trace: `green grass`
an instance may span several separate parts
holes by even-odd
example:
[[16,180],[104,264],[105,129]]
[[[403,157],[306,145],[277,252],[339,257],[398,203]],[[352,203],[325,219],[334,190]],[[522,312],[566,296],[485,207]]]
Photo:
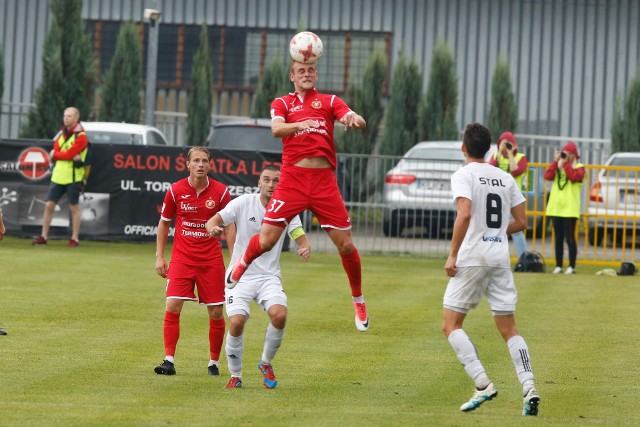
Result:
[[380,257],[363,257],[364,288],[371,317],[371,330],[363,334],[355,330],[348,286],[338,255],[314,254],[306,265],[291,253],[283,255],[283,268],[290,312],[285,340],[273,364],[279,381],[277,390],[264,389],[257,367],[268,317],[254,305],[246,329],[243,389],[225,390],[228,373],[223,355],[220,378],[206,376],[208,351],[206,310],[195,304],[186,304],[182,316],[182,330],[176,358],[177,376],[169,377],[155,375],[152,368],[163,359],[162,326],[164,307],[164,281],[154,274],[154,244],[83,242],[78,249],[68,249],[65,241],[51,241],[47,247],[32,247],[29,241],[8,237],[0,243],[0,323],[10,334],[0,338],[0,426],[208,425],[383,426],[465,425],[492,426],[515,425],[639,425],[636,404],[640,391],[640,369],[637,364],[637,309],[640,305],[637,277],[595,277],[596,267],[579,267],[579,275],[516,274],[519,297],[517,317],[519,329],[529,345],[537,386],[542,398],[540,414],[535,420],[521,417],[521,390],[505,345],[496,330],[485,302],[470,315],[464,325],[501,395],[473,413],[463,414],[457,408],[472,394],[472,385],[440,331],[442,297],[447,281],[443,268],[444,260]]

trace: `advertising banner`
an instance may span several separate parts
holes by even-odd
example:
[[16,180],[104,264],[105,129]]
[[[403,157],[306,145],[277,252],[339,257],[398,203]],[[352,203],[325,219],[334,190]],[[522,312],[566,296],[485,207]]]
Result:
[[[188,176],[186,157],[189,147],[92,144],[93,160],[89,179],[84,193],[80,198],[81,219],[81,237],[99,240],[154,240],[164,195],[172,183]],[[48,155],[54,144],[48,140],[1,140],[0,145],[0,202],[7,230],[12,234],[33,237],[39,234],[43,219],[43,214],[50,183],[52,165]],[[242,194],[258,192],[257,182],[262,168],[270,164],[281,165],[281,153],[210,150],[213,158],[210,176],[226,185],[234,197]],[[54,212],[50,236],[68,236],[70,225],[68,203],[64,195]]]

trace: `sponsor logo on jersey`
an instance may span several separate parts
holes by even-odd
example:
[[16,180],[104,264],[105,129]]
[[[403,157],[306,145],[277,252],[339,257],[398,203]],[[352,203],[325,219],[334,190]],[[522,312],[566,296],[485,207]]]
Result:
[[181,202],[180,205],[180,209],[184,210],[185,211],[197,211],[197,207],[195,206],[191,206],[191,205],[187,203]]
[[255,217],[251,217],[247,220],[250,222],[256,222],[256,218]]
[[502,237],[496,236],[483,236],[483,241],[486,242],[493,242],[500,243],[503,241]]
[[316,99],[317,100],[312,101],[311,105],[314,109],[318,109],[322,108],[322,104],[321,101]]
[[214,208],[216,204],[214,203],[216,202],[211,199],[208,199],[205,203],[206,208],[211,209],[213,209]]

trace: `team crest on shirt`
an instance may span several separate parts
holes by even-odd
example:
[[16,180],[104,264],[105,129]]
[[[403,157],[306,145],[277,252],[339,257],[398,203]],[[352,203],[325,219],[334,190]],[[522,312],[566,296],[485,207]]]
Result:
[[314,109],[318,109],[322,108],[322,104],[321,101],[316,99],[317,100],[312,101],[311,105]]
[[215,201],[211,200],[213,199],[207,199],[205,203],[206,208],[211,209],[213,209],[215,206]]

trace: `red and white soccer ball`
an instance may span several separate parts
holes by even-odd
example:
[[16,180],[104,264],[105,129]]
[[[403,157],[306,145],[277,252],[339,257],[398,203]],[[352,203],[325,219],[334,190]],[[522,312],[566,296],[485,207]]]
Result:
[[309,64],[315,63],[322,55],[323,51],[323,44],[320,38],[315,34],[309,31],[305,31],[297,34],[291,39],[289,47],[291,57],[294,61]]

